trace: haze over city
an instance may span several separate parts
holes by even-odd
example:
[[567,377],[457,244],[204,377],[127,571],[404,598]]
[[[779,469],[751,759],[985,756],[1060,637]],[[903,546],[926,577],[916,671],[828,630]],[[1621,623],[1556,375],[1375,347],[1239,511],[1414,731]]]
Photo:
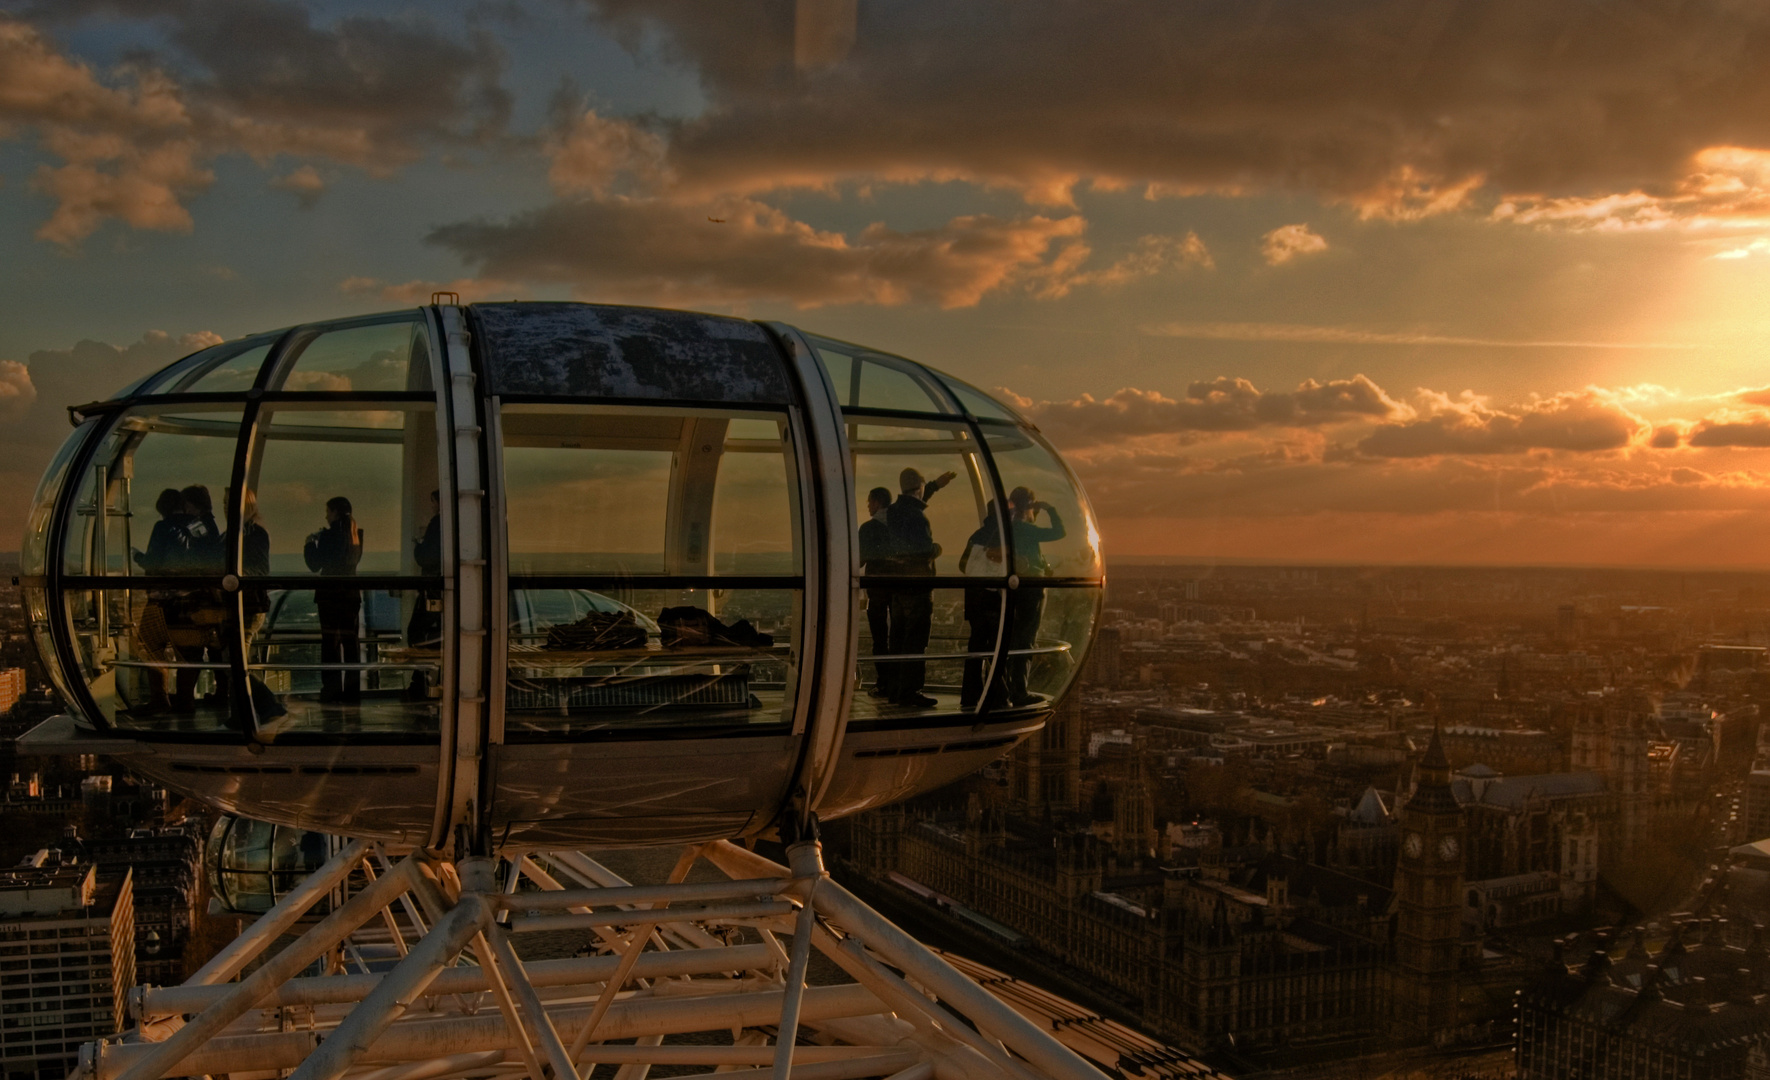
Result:
[[1724,3],[1592,5],[1361,3],[860,6],[853,23],[794,23],[794,5],[592,2],[296,3],[285,0],[48,0],[0,4],[0,289],[0,502],[20,506],[67,427],[64,406],[97,398],[201,344],[293,322],[414,305],[447,288],[472,299],[574,299],[681,306],[794,323],[918,358],[1015,399],[1073,463],[1096,502],[1108,555],[1318,562],[1763,567],[1770,400],[1762,294],[1770,279],[1770,81],[1763,11]]

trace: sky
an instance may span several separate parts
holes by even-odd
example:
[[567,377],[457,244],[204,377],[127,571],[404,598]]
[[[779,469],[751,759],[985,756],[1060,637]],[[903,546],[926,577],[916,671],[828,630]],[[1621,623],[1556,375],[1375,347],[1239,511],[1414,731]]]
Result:
[[280,0],[0,0],[0,509],[17,520],[67,425],[65,405],[93,400],[204,344],[282,325],[421,304],[438,288],[472,299],[569,299],[666,305],[771,319],[916,358],[1015,401],[1070,461],[1095,502],[1107,554],[1326,562],[1770,567],[1770,23],[1770,7],[1741,0],[1151,0],[926,2],[922,0],[438,0],[422,4]]

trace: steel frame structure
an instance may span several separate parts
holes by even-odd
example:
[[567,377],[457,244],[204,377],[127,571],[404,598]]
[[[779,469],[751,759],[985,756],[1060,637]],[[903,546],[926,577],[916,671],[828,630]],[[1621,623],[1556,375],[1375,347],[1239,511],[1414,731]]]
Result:
[[[683,848],[666,885],[632,885],[580,851],[532,853],[501,860],[473,855],[451,862],[424,848],[395,857],[377,845],[356,839],[179,987],[137,987],[130,993],[131,1028],[122,1035],[83,1046],[73,1080],[152,1080],[182,1076],[287,1077],[291,1080],[587,1080],[598,1065],[611,1066],[618,1080],[644,1080],[653,1065],[693,1066],[724,1076],[814,1080],[1101,1080],[1104,1074],[1053,1036],[878,914],[826,875],[817,840],[789,846],[790,869],[725,840]],[[517,934],[560,929],[589,930],[601,946],[595,956],[523,961],[511,941]],[[814,946],[854,981],[835,985],[807,985],[808,964]],[[690,868],[704,857],[729,879],[688,882]],[[390,959],[375,972],[362,956],[371,947]]]

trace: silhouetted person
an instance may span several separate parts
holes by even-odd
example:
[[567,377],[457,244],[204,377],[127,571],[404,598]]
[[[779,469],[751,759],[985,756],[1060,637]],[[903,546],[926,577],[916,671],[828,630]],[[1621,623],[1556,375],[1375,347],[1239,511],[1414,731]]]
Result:
[[[188,561],[190,538],[186,525],[190,519],[183,496],[177,489],[167,488],[156,499],[155,508],[160,517],[151,530],[146,550],[132,552],[133,560],[147,576],[181,574]],[[168,652],[176,648],[172,640],[171,627],[182,618],[183,592],[175,589],[149,589],[147,602],[137,629],[137,637],[144,655],[160,661],[167,659]],[[165,669],[151,669],[146,672],[149,695],[148,710],[164,710],[169,704]]]
[[[354,577],[363,552],[363,534],[354,520],[351,502],[342,496],[329,499],[326,505],[326,527],[307,538],[303,553],[308,569],[323,577]],[[359,621],[362,603],[359,589],[333,586],[314,590],[321,635],[320,664],[354,665],[360,663]],[[328,669],[321,671],[321,702],[353,702],[360,699],[361,671]]]
[[[1010,526],[1015,565],[1014,572],[1025,583],[1028,579],[1048,576],[1050,568],[1042,553],[1041,543],[1061,540],[1066,534],[1065,526],[1053,506],[1037,500],[1033,490],[1023,486],[1014,489],[1008,496]],[[1035,647],[1045,599],[1044,589],[1023,586],[1010,592],[1008,638],[1009,650],[1029,650]],[[1025,705],[1039,699],[1027,688],[1027,674],[1031,659],[1029,655],[1009,656],[1006,666],[1005,681],[1008,700],[1011,705]],[[1050,525],[1040,526],[1035,521],[1041,511],[1049,519]]]
[[[926,482],[918,470],[906,467],[900,475],[900,495],[886,511],[886,522],[890,533],[897,574],[906,578],[933,576],[941,548],[934,540],[926,512],[927,501],[957,475],[950,471]],[[929,640],[932,618],[932,588],[898,584],[891,589],[890,620],[890,655],[908,656],[924,654]],[[939,702],[923,692],[926,678],[926,662],[922,660],[893,661],[886,685],[894,702],[907,707],[930,708]]]
[[[959,570],[967,576],[998,579],[1006,576],[1002,534],[996,502],[989,503],[984,522],[970,537],[960,557]],[[970,653],[994,652],[998,643],[1002,615],[1001,592],[999,588],[966,586],[963,609],[969,629],[966,651]],[[990,662],[987,658],[976,657],[965,660],[960,700],[961,708],[977,707],[983,695],[984,681]]]
[[[868,519],[861,524],[858,531],[859,553],[862,574],[871,576],[888,575],[896,572],[890,530],[886,520],[886,512],[892,501],[889,489],[875,486],[867,495]],[[892,590],[886,587],[871,586],[866,589],[867,616],[872,652],[875,656],[886,655],[890,650],[889,615]],[[888,700],[892,695],[887,679],[889,664],[876,664],[874,683],[868,687],[869,696]]]
[[176,489],[168,488],[162,491],[156,500],[155,508],[161,518],[153,524],[146,550],[133,552],[134,562],[148,575],[161,575],[181,573],[186,562],[190,546],[190,537],[186,525],[189,518],[182,493]]
[[[407,627],[407,642],[410,647],[430,649],[441,647],[441,591],[433,588],[418,589],[417,600]],[[442,546],[439,491],[431,491],[429,499],[431,517],[420,537],[414,541],[413,556],[419,573],[431,578],[442,574]],[[408,696],[415,699],[428,698],[430,673],[422,669],[413,670],[408,688]]]
[[[189,716],[195,713],[195,691],[203,673],[205,661],[220,662],[220,628],[227,622],[227,610],[220,593],[213,589],[177,589],[177,600],[166,607],[167,631],[182,664],[174,675],[173,712]],[[212,498],[206,485],[191,485],[178,492],[183,502],[183,514],[176,520],[183,535],[182,549],[166,573],[193,576],[219,576],[223,570],[223,540],[214,516]]]

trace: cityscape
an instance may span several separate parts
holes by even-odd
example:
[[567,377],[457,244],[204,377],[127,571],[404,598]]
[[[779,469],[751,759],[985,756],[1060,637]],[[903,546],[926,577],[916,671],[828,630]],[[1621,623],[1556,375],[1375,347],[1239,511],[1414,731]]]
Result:
[[[1739,572],[1159,564],[1111,565],[1103,623],[1075,691],[1041,732],[973,777],[919,797],[827,825],[833,871],[892,918],[945,947],[1070,997],[1229,1076],[1759,1076],[1770,1059],[1770,731],[1760,743],[1760,707],[1770,686],[1770,575]],[[3,862],[5,1069],[11,1078],[62,1076],[78,1043],[125,1027],[130,986],[178,984],[238,931],[241,917],[213,904],[202,855],[215,813],[99,760],[17,757],[12,740],[60,708],[40,674],[15,595],[3,609],[8,710]]]

